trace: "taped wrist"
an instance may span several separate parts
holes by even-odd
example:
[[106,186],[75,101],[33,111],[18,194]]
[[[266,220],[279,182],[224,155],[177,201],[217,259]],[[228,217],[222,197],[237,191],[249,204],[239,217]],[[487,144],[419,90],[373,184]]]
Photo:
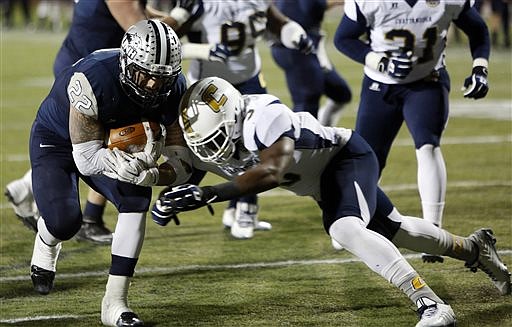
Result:
[[291,20],[282,26],[280,33],[280,40],[283,45],[287,48],[293,49],[297,49],[300,39],[302,35],[306,35],[306,33],[302,26],[296,22]]
[[180,25],[184,24],[190,17],[191,15],[186,9],[179,7],[175,7],[170,11],[169,16],[172,18]]
[[103,159],[105,156],[107,149],[103,147],[104,143],[100,140],[94,140],[86,142],[71,145],[73,146],[73,152],[72,152],[75,163],[80,173],[86,176],[100,174],[107,169],[106,168]]
[[374,52],[369,52],[365,57],[365,66],[366,66],[372,69],[383,73],[386,72],[388,63],[389,63],[389,59],[383,54],[378,53]]

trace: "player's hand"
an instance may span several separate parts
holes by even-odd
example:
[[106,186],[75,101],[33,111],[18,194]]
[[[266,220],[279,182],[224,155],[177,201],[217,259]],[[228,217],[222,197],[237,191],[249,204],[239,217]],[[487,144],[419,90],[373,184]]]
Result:
[[117,147],[112,150],[109,150],[103,158],[106,168],[103,174],[109,177],[115,179],[125,182],[142,186],[151,186],[157,184],[159,173],[158,168],[154,167],[148,168],[143,161],[133,155],[120,150]]
[[315,52],[315,48],[312,40],[306,33],[305,35],[301,35],[301,36],[297,45],[297,49],[304,54],[307,55],[312,53]]
[[485,97],[488,92],[489,88],[487,79],[488,73],[487,68],[482,66],[473,67],[471,76],[467,77],[464,82],[464,87],[463,85],[462,91],[464,91],[464,97],[467,98],[479,99]]
[[201,207],[207,205],[207,201],[203,197],[203,190],[199,186],[191,184],[184,184],[169,189],[169,188],[165,190],[161,193],[159,198],[161,207],[165,209],[165,211],[172,211],[175,213],[194,210]]
[[233,54],[231,52],[225,45],[221,44],[217,44],[211,48],[209,53],[208,60],[210,61],[223,62],[223,63],[227,61],[229,56]]
[[404,52],[394,52],[382,59],[378,66],[378,70],[388,75],[393,78],[398,79],[405,79],[409,74],[412,70],[416,62],[417,58],[412,55],[412,51],[406,51]]
[[161,226],[166,226],[172,219],[176,225],[180,225],[180,222],[175,212],[171,208],[164,206],[161,205],[161,203],[160,199],[158,199],[153,206],[152,210],[151,211],[153,221],[157,224]]
[[191,13],[194,6],[200,1],[196,0],[176,0],[176,4],[175,7],[179,7],[184,9]]
[[147,140],[143,152],[146,156],[138,158],[142,160],[146,163],[148,167],[152,167],[156,166],[157,161],[161,155],[162,150],[165,145],[166,134],[166,130],[164,125],[160,124],[160,131],[159,135],[155,135],[148,121],[143,121],[142,123],[145,131]]

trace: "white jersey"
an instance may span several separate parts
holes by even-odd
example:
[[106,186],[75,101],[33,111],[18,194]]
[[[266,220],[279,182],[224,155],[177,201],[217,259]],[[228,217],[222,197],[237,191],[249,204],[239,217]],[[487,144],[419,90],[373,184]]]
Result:
[[302,196],[310,196],[320,201],[320,184],[321,176],[325,168],[334,156],[340,151],[350,138],[353,132],[349,129],[323,126],[310,114],[306,112],[294,112],[278,100],[275,96],[265,94],[263,95],[244,95],[247,101],[242,137],[243,147],[238,147],[243,151],[239,154],[240,160],[232,159],[226,166],[219,166],[215,164],[201,162],[197,157],[194,161],[194,166],[200,169],[212,172],[227,179],[232,179],[258,163],[258,153],[276,142],[281,136],[285,135],[295,140],[294,158],[284,175],[286,181],[280,186]]
[[261,68],[261,59],[256,48],[256,40],[265,32],[267,20],[266,16],[271,0],[203,0],[204,13],[192,28],[201,32],[201,43],[207,43],[213,45],[221,43],[225,44],[236,56],[230,56],[226,63],[203,60],[191,60],[188,73],[188,78],[192,82],[205,77],[217,76],[226,80],[235,85],[244,82],[257,75]]
[[[386,74],[378,72],[368,67],[364,67],[365,74],[372,79],[386,84],[409,83],[426,77],[435,69],[444,68],[444,53],[448,31],[451,21],[457,19],[467,0],[419,0],[411,7],[406,0],[380,1],[347,0],[345,4],[345,15],[356,22],[357,20],[356,4],[364,17],[369,29],[372,51],[377,52],[390,52],[406,50],[413,50],[413,55],[419,59],[410,74],[404,80],[394,79]],[[470,1],[472,6],[474,1]]]

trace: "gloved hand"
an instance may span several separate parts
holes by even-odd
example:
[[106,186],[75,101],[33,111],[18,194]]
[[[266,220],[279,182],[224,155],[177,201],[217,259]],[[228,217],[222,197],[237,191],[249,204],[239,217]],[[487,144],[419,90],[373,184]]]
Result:
[[488,75],[488,71],[486,67],[482,66],[473,67],[471,76],[467,77],[464,82],[464,86],[462,87],[462,91],[464,91],[464,97],[467,98],[479,99],[485,97],[489,89],[487,77]]
[[313,53],[315,49],[312,39],[306,34],[302,34],[304,35],[301,35],[299,41],[296,45],[297,49],[302,53],[306,55]]
[[143,121],[142,123],[144,127],[147,139],[146,144],[143,151],[139,152],[133,153],[133,157],[134,156],[142,161],[149,168],[156,167],[156,163],[161,155],[162,150],[165,145],[166,134],[166,130],[164,125],[160,124],[160,135],[155,135],[148,121]]
[[158,199],[153,206],[152,210],[151,211],[153,221],[157,224],[161,226],[166,226],[172,219],[176,225],[180,225],[180,221],[175,213],[171,208],[162,206],[161,203],[160,199]]
[[411,51],[406,51],[404,52],[394,52],[385,57],[383,57],[379,63],[378,68],[379,72],[385,73],[391,77],[397,79],[404,79],[408,76],[417,60],[417,58],[412,56],[413,52]]
[[197,4],[198,0],[176,0],[176,2],[175,7],[179,7],[184,9],[191,13],[193,8]]
[[204,206],[208,204],[204,198],[203,200],[203,190],[199,186],[191,184],[183,184],[169,189],[169,188],[165,190],[161,193],[159,198],[161,207],[166,211],[171,211],[171,210],[175,213],[194,210]]
[[103,158],[106,168],[103,174],[111,178],[125,182],[142,186],[152,186],[157,183],[159,175],[158,168],[154,167],[147,167],[144,162],[131,154],[127,153],[116,148],[109,150]]
[[217,44],[211,48],[209,52],[208,60],[210,61],[223,62],[223,63],[227,61],[229,56],[233,54],[231,52],[225,45],[221,44]]

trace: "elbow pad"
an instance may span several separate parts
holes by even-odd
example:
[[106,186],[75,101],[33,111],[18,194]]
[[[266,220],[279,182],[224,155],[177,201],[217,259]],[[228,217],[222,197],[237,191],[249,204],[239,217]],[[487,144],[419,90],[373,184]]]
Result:
[[174,170],[176,175],[175,180],[170,186],[180,185],[188,181],[193,171],[192,156],[191,151],[187,147],[181,146],[166,146],[162,152],[162,156],[166,162],[172,166]]
[[73,155],[74,161],[80,173],[86,176],[100,174],[106,169],[103,159],[105,156],[107,149],[103,147],[103,142],[100,140],[94,140],[82,143],[73,144]]

